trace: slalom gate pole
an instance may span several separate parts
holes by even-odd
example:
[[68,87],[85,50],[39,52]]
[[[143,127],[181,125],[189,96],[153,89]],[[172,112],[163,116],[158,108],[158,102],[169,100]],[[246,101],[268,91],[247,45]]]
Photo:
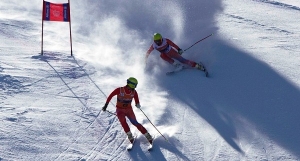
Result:
[[196,42],[192,45],[183,51],[185,52],[186,51],[198,43],[213,35],[213,33],[209,35]]
[[164,136],[164,138],[168,143],[169,141],[167,139],[156,127],[150,120],[146,115],[141,108],[139,108],[146,117],[148,120],[153,126],[160,134],[163,138]]

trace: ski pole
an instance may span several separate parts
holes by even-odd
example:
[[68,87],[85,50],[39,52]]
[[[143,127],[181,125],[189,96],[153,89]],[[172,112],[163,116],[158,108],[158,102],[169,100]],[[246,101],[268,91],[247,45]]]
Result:
[[156,127],[150,120],[146,115],[141,108],[139,108],[146,117],[148,120],[153,126],[160,134],[163,138],[164,136],[164,138],[168,143],[169,141],[167,139]]
[[213,35],[214,34],[211,34],[207,36],[196,42],[192,45],[183,51],[185,52],[186,51],[198,43],[209,37]]
[[116,113],[111,112],[107,110],[105,111],[111,114],[116,115]]

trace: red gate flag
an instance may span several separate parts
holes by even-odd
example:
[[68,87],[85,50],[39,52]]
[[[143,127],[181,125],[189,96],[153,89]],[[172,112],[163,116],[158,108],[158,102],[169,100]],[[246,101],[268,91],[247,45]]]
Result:
[[69,3],[60,3],[62,4],[52,3],[44,1],[43,4],[43,20],[48,21],[58,21],[69,22],[70,20],[70,10]]
[[43,31],[44,25],[44,21],[54,21],[65,22],[69,22],[70,36],[71,55],[72,56],[73,56],[72,49],[72,43],[71,26],[70,7],[70,0],[68,0],[68,3],[59,3],[61,4],[55,3],[51,3],[43,0],[42,20],[42,32],[41,51],[41,55],[43,55],[43,41],[44,29]]

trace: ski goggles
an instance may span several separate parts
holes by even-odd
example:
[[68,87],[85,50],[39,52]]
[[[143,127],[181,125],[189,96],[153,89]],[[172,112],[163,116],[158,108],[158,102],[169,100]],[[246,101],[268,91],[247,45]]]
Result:
[[137,84],[132,82],[128,80],[127,83],[128,86],[133,89],[137,87]]
[[154,40],[154,42],[158,45],[160,45],[162,42],[161,38],[160,40]]

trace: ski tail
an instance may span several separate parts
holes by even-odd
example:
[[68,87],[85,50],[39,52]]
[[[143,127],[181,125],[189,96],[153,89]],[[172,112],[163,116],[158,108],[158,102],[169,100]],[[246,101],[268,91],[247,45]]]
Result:
[[166,75],[171,75],[184,70],[188,68],[186,66],[182,66],[182,68],[178,70],[174,69],[173,71],[166,72]]

